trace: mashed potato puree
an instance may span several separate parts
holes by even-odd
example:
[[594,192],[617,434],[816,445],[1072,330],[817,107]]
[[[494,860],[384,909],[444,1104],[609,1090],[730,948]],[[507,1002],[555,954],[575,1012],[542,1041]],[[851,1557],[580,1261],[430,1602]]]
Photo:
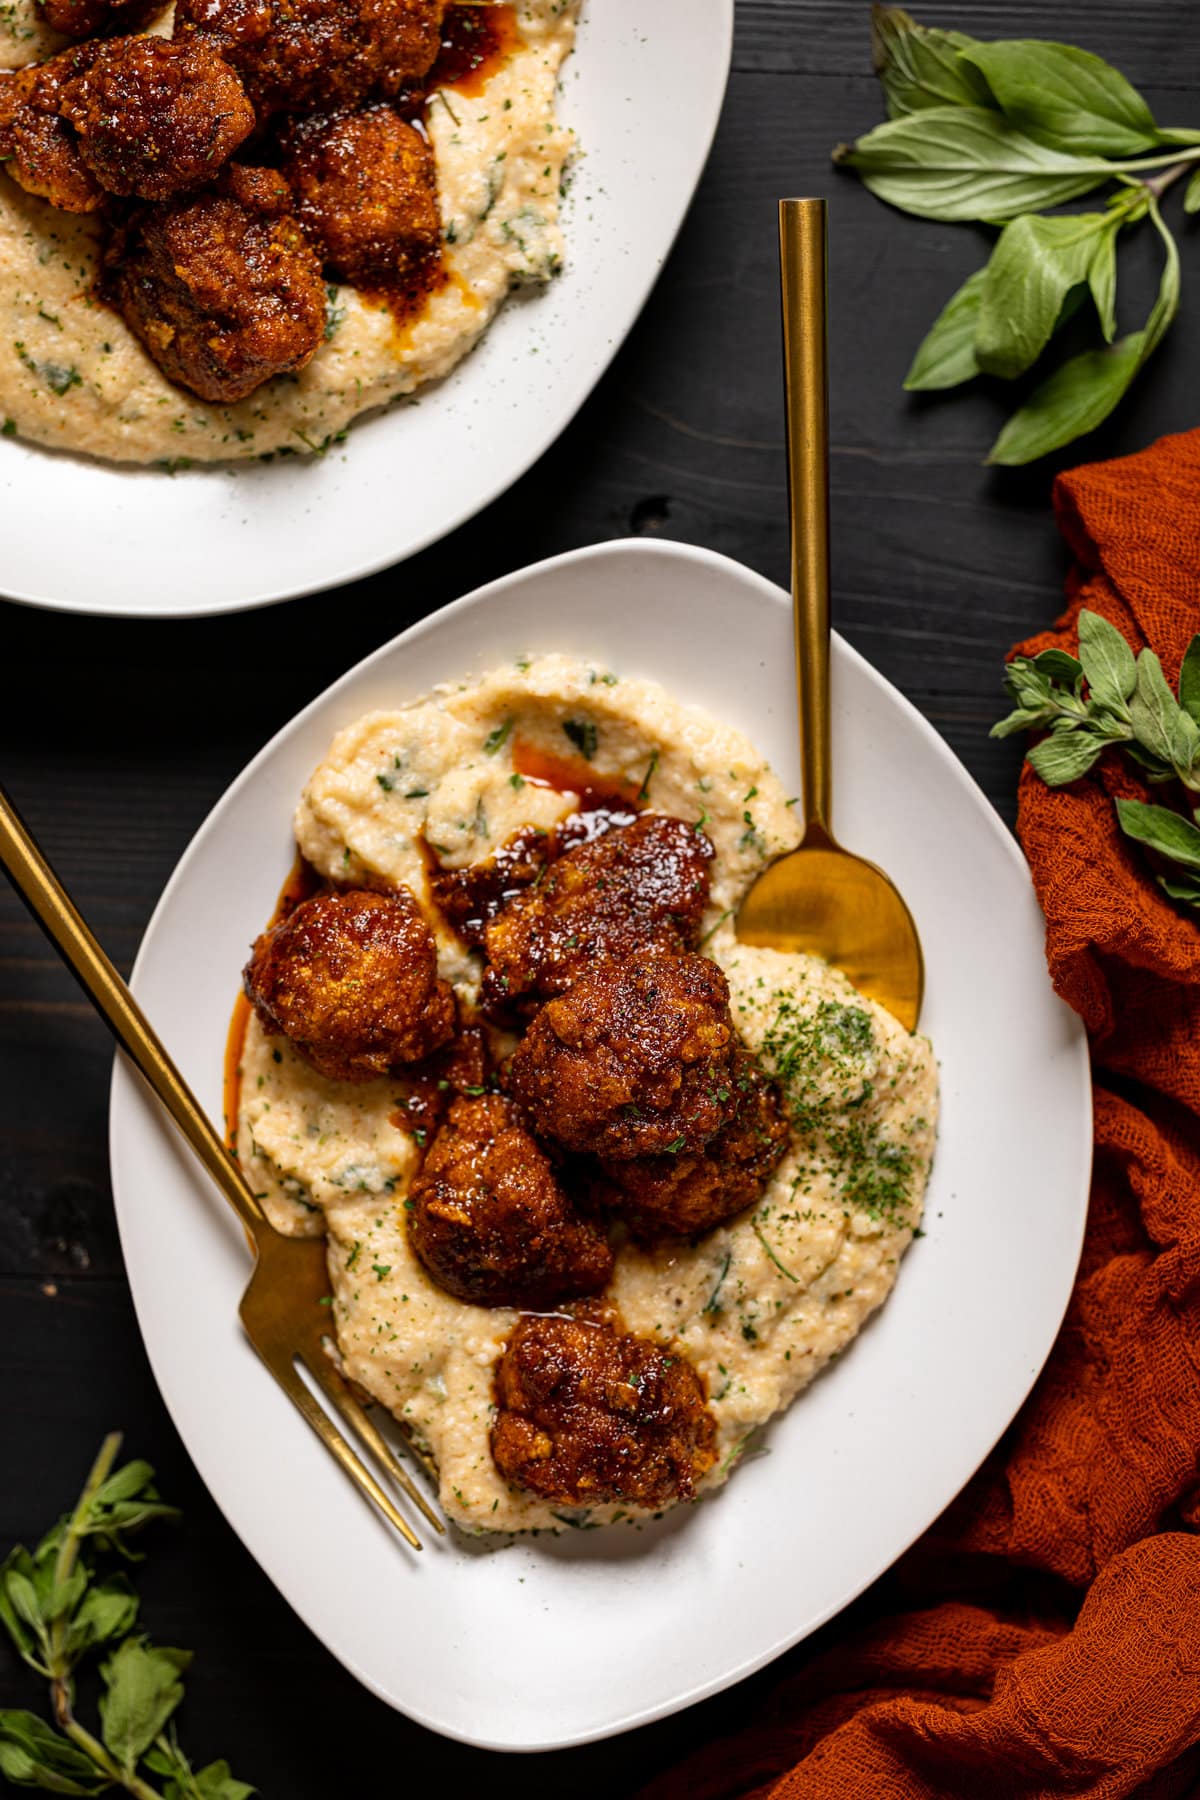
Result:
[[[580,0],[521,0],[515,9],[522,41],[478,91],[439,93],[428,106],[427,127],[436,158],[448,282],[430,296],[417,316],[399,326],[390,310],[346,286],[329,284],[325,340],[304,370],[272,380],[242,401],[225,407],[206,403],[168,381],[118,315],[93,296],[99,265],[100,227],[95,215],[69,215],[27,194],[0,171],[0,430],[51,446],[134,463],[229,460],[285,449],[301,454],[322,451],[354,418],[448,374],[476,343],[513,286],[545,283],[562,267],[563,243],[558,221],[563,166],[575,140],[555,119],[558,73],[573,44]],[[33,0],[0,0],[0,68],[18,68],[63,46],[41,22]]]
[[[406,708],[362,717],[340,733],[306,787],[295,820],[300,850],[332,880],[404,882],[424,900],[438,935],[441,970],[467,1001],[476,993],[481,965],[437,920],[429,900],[421,834],[447,867],[483,860],[522,824],[554,825],[571,802],[523,778],[516,764],[588,751],[596,782],[644,793],[649,808],[701,823],[716,848],[703,951],[727,972],[737,1029],[780,1084],[792,1128],[789,1149],[757,1205],[695,1241],[672,1240],[650,1249],[621,1244],[608,1294],[632,1332],[678,1343],[704,1378],[719,1431],[720,1461],[699,1486],[704,1494],[728,1478],[752,1433],[792,1400],[845,1347],[889,1292],[920,1216],[935,1135],[938,1078],[931,1049],[819,960],[738,945],[731,913],[763,864],[799,840],[791,801],[747,739],[653,684],[557,655],[493,671],[476,683],[444,688]],[[413,1137],[398,1125],[394,1083],[340,1084],[323,1079],[252,1018],[245,1042],[238,1139],[243,1167],[280,1230],[327,1233],[337,1335],[348,1373],[410,1427],[437,1462],[446,1512],[466,1530],[515,1530],[637,1517],[628,1504],[567,1512],[505,1485],[489,1453],[493,1368],[518,1314],[458,1302],[434,1284],[408,1246],[403,1199],[419,1158]]]

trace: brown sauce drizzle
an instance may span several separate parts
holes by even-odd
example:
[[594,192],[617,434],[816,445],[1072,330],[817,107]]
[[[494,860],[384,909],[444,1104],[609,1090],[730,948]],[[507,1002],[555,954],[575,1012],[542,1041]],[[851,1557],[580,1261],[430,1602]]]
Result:
[[451,5],[445,14],[440,52],[424,83],[427,92],[431,93],[440,88],[453,88],[467,96],[476,95],[521,41],[515,7],[509,4]]
[[[396,101],[397,110],[420,130],[426,109],[446,89],[468,98],[477,95],[522,41],[514,6],[507,4],[483,5],[450,5],[445,14],[439,55],[421,83],[404,91]],[[411,322],[432,295],[448,285],[450,278],[440,245],[422,257],[414,259],[394,280],[375,288],[359,290],[367,302],[389,308],[398,327]]]
[[[244,1047],[252,1006],[244,991],[239,990],[232,1012],[224,1055],[222,1099],[226,1147],[232,1152],[236,1151]],[[298,855],[281,891],[266,929],[275,927],[302,903],[330,885],[310,864]]]

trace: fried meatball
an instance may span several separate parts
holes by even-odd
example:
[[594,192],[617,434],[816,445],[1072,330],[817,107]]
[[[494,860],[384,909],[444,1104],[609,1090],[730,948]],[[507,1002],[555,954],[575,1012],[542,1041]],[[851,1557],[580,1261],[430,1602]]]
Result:
[[617,1160],[658,1154],[701,1151],[735,1110],[729,1075],[733,1036],[727,979],[713,962],[692,953],[675,956],[642,951],[623,962],[600,961],[564,994],[548,1001],[534,1017],[507,1070],[509,1090],[528,1111],[536,1130],[569,1150]]
[[223,167],[216,184],[217,190],[251,212],[271,216],[277,216],[294,211],[294,199],[289,184],[281,171],[271,167],[230,162]]
[[329,274],[365,288],[410,281],[440,254],[441,230],[433,155],[425,138],[385,103],[358,113],[310,117],[298,123],[285,142],[285,172],[295,193],[297,217],[323,253]]
[[487,1042],[480,1027],[471,1025],[459,1029],[453,1038],[430,1057],[396,1072],[395,1077],[399,1089],[397,1109],[390,1122],[414,1135],[420,1147],[427,1147],[456,1097],[464,1093],[481,1092],[491,1072]]
[[240,72],[260,115],[353,106],[373,92],[390,97],[426,72],[438,54],[445,0],[178,0],[173,31],[177,39],[204,37]]
[[362,1081],[387,1074],[391,1067],[424,1058],[452,1036],[456,1010],[450,986],[438,976],[435,942],[413,895],[402,889],[387,895],[368,891],[324,892],[300,904],[282,922],[259,938],[243,974],[245,990],[267,1032],[284,1034],[303,1057],[321,1073],[335,1080]]
[[129,33],[138,31],[164,9],[164,0],[39,0],[39,8],[49,25],[64,36],[80,39],[115,33]]
[[553,862],[540,882],[515,896],[488,926],[484,938],[490,964],[484,998],[491,1005],[528,995],[544,998],[564,992],[598,957],[621,958],[644,945],[676,951],[695,947],[708,894],[713,844],[696,826],[666,815],[647,813],[627,825],[572,848]]
[[612,1272],[612,1254],[603,1231],[577,1213],[562,1188],[546,1155],[524,1128],[512,1103],[496,1093],[456,1099],[408,1195],[408,1230],[414,1250],[437,1284],[459,1299],[481,1305],[545,1307],[572,1296],[595,1293],[604,1287]]
[[65,211],[82,214],[98,210],[109,197],[85,164],[73,128],[60,114],[63,89],[88,67],[100,47],[91,44],[74,47],[44,62],[13,73],[0,72],[0,165],[23,189]]
[[180,44],[153,37],[119,39],[103,45],[86,71],[63,86],[61,111],[77,131],[80,155],[98,181],[112,193],[159,201],[206,184],[254,128],[255,115],[238,77],[213,48],[201,42]]
[[604,1164],[602,1177],[592,1187],[592,1199],[619,1212],[639,1239],[652,1239],[667,1235],[694,1236],[709,1230],[756,1203],[782,1157],[789,1139],[776,1087],[763,1076],[750,1052],[737,1050],[726,1081],[737,1110],[699,1155],[664,1155]]
[[242,399],[271,378],[303,368],[322,340],[325,328],[325,294],[318,260],[292,217],[262,218],[226,196],[202,195],[193,200],[137,208],[108,243],[105,260],[109,296],[167,378],[218,405]]
[[501,1474],[510,1482],[556,1504],[573,1506],[621,1501],[651,1509],[693,1496],[697,1483],[716,1461],[716,1428],[699,1374],[680,1352],[620,1331],[612,1308],[578,1308],[574,1316],[522,1316],[498,1362],[496,1373],[497,1414],[491,1436],[493,1457]]

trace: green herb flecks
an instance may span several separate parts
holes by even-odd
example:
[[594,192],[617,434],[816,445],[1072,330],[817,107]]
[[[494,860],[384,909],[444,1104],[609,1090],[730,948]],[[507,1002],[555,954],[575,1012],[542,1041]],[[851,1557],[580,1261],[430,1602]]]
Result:
[[513,717],[509,716],[492,730],[485,740],[483,747],[484,753],[489,756],[494,756],[506,742],[512,731],[515,721]]
[[[802,1009],[791,995],[782,991],[774,997],[775,1009],[764,1035],[761,1061],[780,1087],[801,1148],[811,1161],[827,1168],[834,1198],[846,1212],[861,1211],[872,1219],[897,1228],[908,1227],[917,1173],[909,1143],[895,1139],[866,1105],[873,1092],[875,1040],[871,1017],[862,1007],[823,998],[814,1009]],[[807,1172],[803,1163],[796,1178],[799,1184]]]
[[[182,1677],[191,1659],[188,1652],[154,1646],[138,1628],[138,1599],[124,1571],[104,1566],[115,1558],[127,1565],[137,1559],[130,1538],[151,1521],[179,1516],[159,1498],[149,1465],[136,1461],[113,1471],[121,1439],[114,1433],[105,1440],[74,1510],[58,1522],[32,1552],[17,1545],[0,1567],[0,1618],[22,1660],[49,1681],[54,1724],[25,1709],[0,1710],[0,1775],[8,1784],[64,1795],[93,1795],[118,1788],[140,1800],[247,1800],[256,1790],[233,1778],[223,1760],[194,1771],[179,1745],[172,1720],[184,1693]],[[98,1735],[76,1717],[75,1677],[82,1664],[101,1651]],[[163,1776],[166,1787],[152,1786],[145,1775]]]
[[567,719],[563,721],[562,731],[582,757],[589,762],[593,760],[598,746],[598,728],[592,720]]
[[[1154,650],[1144,647],[1136,657],[1121,633],[1103,617],[1083,608],[1078,619],[1079,657],[1052,648],[1033,658],[1016,657],[1005,670],[1005,685],[1015,709],[993,727],[991,736],[1002,737],[1033,729],[1047,733],[1027,754],[1028,763],[1049,787],[1064,786],[1088,773],[1107,749],[1116,747],[1128,755],[1151,785],[1177,784],[1189,793],[1200,796],[1200,633],[1192,639],[1181,664],[1176,699]],[[1171,866],[1154,874],[1162,890],[1175,900],[1200,909],[1200,806],[1192,809],[1190,818],[1178,808],[1121,798],[1114,803],[1122,832]]]
[[[953,294],[917,352],[904,386],[921,391],[948,389],[983,373],[1014,381],[1038,364],[1043,377],[1000,432],[988,460],[1011,465],[1031,462],[1092,431],[1117,405],[1172,323],[1180,301],[1179,253],[1158,205],[1166,190],[1200,163],[1200,130],[1159,126],[1142,96],[1115,68],[1085,50],[1041,40],[984,40],[919,25],[902,7],[877,4],[871,9],[874,58],[889,114],[888,121],[834,152],[834,162],[855,170],[878,198],[920,217],[1001,227],[991,258]],[[1148,218],[1163,244],[1164,262],[1158,297],[1144,325],[1117,338],[1117,245],[1125,230]],[[1083,306],[1090,316],[1098,343],[1055,365],[1050,345]],[[1102,210],[1055,215],[1048,210],[1108,186]],[[1189,182],[1184,208],[1200,205],[1200,173]]]

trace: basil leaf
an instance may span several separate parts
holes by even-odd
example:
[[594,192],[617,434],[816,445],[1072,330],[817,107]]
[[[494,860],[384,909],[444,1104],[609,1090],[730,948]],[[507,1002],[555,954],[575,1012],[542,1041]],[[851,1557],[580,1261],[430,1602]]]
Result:
[[1191,177],[1186,188],[1184,198],[1184,211],[1192,215],[1200,210],[1200,168]]
[[947,389],[972,378],[980,371],[975,352],[975,338],[981,294],[987,271],[985,267],[973,273],[951,298],[918,349],[904,382],[907,391],[930,391]]
[[1080,613],[1078,624],[1081,665],[1093,699],[1112,705],[1118,710],[1124,710],[1124,704],[1134,692],[1137,681],[1137,666],[1134,654],[1121,632],[1103,617],[1084,608]]
[[1097,240],[1092,260],[1088,268],[1087,279],[1106,344],[1113,342],[1116,330],[1116,314],[1115,310],[1117,273],[1116,245],[1117,231],[1115,227],[1102,233]]
[[1116,157],[1134,156],[1157,148],[1164,139],[1145,100],[1119,72],[1096,55],[1075,47],[1046,41],[1018,39],[979,43],[961,52],[963,59],[980,71],[1003,113],[1026,134],[1059,150]]
[[1047,208],[1086,193],[1111,178],[1111,167],[1101,159],[1079,157],[1050,148],[1019,132],[994,113],[975,107],[939,107],[883,123],[850,145],[838,146],[833,161],[856,169],[869,189],[883,200],[916,215],[946,221],[980,220],[997,223],[1026,211]]
[[1125,834],[1185,868],[1200,872],[1200,828],[1169,808],[1133,800],[1117,800],[1116,806],[1121,827]]
[[1111,231],[1110,216],[1101,212],[1049,217],[1027,214],[1004,226],[987,267],[980,299],[975,351],[979,366],[987,372],[1010,380],[1034,364],[1053,334],[1069,291],[1088,280],[1098,237]]
[[976,40],[957,32],[926,28],[916,23],[904,9],[894,6],[875,5],[872,9],[871,28],[873,66],[884,90],[889,115],[893,118],[944,105],[990,106],[991,99],[987,84],[977,70],[959,59],[958,51],[975,46]]
[[13,1786],[32,1788],[68,1796],[87,1796],[96,1794],[111,1786],[110,1782],[71,1741],[32,1713],[22,1710],[0,1711],[0,1775]]
[[1130,334],[1103,349],[1084,352],[1061,365],[1034,392],[1028,401],[1006,422],[989,454],[989,463],[1013,466],[1034,461],[1094,429],[1119,403],[1142,365],[1160,342],[1178,310],[1180,282],[1178,247],[1163,223],[1156,203],[1151,199],[1149,211],[1167,251],[1159,293],[1144,330]]
[[1069,729],[1065,731],[1053,732],[1028,752],[1027,760],[1043,780],[1052,787],[1064,785],[1086,774],[1106,747],[1106,743],[1082,729]]
[[191,1660],[190,1654],[179,1650],[154,1648],[145,1639],[126,1639],[100,1668],[107,1690],[99,1703],[104,1744],[125,1772],[132,1773],[138,1761],[160,1733],[182,1699],[184,1690],[179,1677]]
[[1067,361],[1043,382],[1001,430],[988,456],[988,463],[1011,466],[1023,465],[1046,455],[1094,429],[1111,413],[1126,392],[1142,362],[1142,333],[1134,333],[1103,350],[1088,351]]
[[1200,724],[1200,633],[1191,640],[1181,663],[1178,686],[1179,703],[1196,722]]

